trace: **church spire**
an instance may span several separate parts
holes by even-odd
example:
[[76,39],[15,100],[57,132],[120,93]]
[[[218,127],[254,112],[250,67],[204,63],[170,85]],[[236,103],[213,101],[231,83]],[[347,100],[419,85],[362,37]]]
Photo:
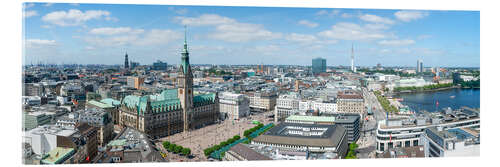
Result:
[[182,56],[181,59],[182,61],[181,66],[183,69],[184,74],[188,74],[188,70],[190,65],[189,64],[189,54],[187,44],[187,28],[188,27],[184,26],[185,31],[185,35],[184,48],[182,54],[181,52]]

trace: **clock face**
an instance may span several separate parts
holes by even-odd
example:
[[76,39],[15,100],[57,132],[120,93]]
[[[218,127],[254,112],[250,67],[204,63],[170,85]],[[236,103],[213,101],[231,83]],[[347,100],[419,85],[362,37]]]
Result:
[[191,94],[191,90],[188,90],[188,94]]

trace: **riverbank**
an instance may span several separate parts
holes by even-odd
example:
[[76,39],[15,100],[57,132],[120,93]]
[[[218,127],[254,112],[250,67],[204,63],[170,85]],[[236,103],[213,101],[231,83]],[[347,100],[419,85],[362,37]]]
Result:
[[406,90],[402,91],[392,92],[393,94],[397,94],[414,93],[431,92],[446,90],[458,88],[462,88],[459,86],[453,86],[449,87],[440,88],[432,89],[426,89],[428,90],[423,89],[419,90],[420,89],[412,90]]
[[400,94],[416,93],[431,92],[441,91],[445,90],[454,89],[481,89],[478,87],[465,87],[457,86],[454,86],[450,87],[440,88],[425,90],[408,90],[396,92],[392,92],[392,93],[397,95]]

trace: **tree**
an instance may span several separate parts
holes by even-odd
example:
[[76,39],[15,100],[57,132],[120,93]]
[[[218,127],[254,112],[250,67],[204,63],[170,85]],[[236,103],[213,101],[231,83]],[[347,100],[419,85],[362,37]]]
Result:
[[164,143],[163,141],[163,146],[166,150],[168,148],[171,143],[169,141],[165,141]]
[[222,147],[220,145],[216,145],[213,147],[215,152],[215,150],[218,150]]
[[181,146],[176,146],[174,152],[176,153],[180,153],[182,151],[183,147]]
[[167,150],[170,152],[174,152],[175,149],[177,145],[175,144],[170,144]]
[[232,138],[235,140],[239,140],[241,137],[238,135],[236,135]]
[[182,150],[182,154],[187,155],[185,156],[190,155],[191,151],[189,148],[183,148]]

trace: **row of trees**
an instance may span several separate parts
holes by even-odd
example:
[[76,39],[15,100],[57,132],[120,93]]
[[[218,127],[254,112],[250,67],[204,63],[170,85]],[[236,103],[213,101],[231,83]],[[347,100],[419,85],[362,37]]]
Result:
[[357,147],[359,146],[355,143],[351,143],[349,146],[349,150],[345,158],[346,159],[355,159],[357,158],[356,155],[355,149],[359,148]]
[[258,125],[250,129],[244,131],[244,136],[248,138],[250,138],[250,134],[251,134],[257,130],[263,127],[264,125],[261,123],[258,124]]
[[462,87],[471,88],[479,88],[480,86],[480,79],[477,79],[479,80],[465,81],[461,80],[459,83]]
[[453,83],[448,83],[446,84],[438,84],[428,85],[420,87],[410,86],[412,87],[400,87],[394,88],[395,93],[396,92],[407,91],[415,91],[430,90],[442,88],[451,87],[453,86]]
[[229,144],[233,143],[241,138],[239,135],[236,135],[231,138],[227,140],[222,142],[217,145],[204,149],[204,155],[207,157],[213,152],[222,148],[225,146],[229,145]]
[[177,153],[177,154],[181,153],[186,156],[190,155],[191,153],[191,149],[189,148],[185,148],[179,145],[174,144],[169,142],[170,141],[166,141],[164,142],[163,143],[163,147],[169,152]]
[[386,112],[398,112],[398,110],[395,106],[390,104],[389,100],[388,100],[384,97],[380,95],[382,94],[378,91],[375,91],[375,96],[376,94],[377,99],[383,108]]

